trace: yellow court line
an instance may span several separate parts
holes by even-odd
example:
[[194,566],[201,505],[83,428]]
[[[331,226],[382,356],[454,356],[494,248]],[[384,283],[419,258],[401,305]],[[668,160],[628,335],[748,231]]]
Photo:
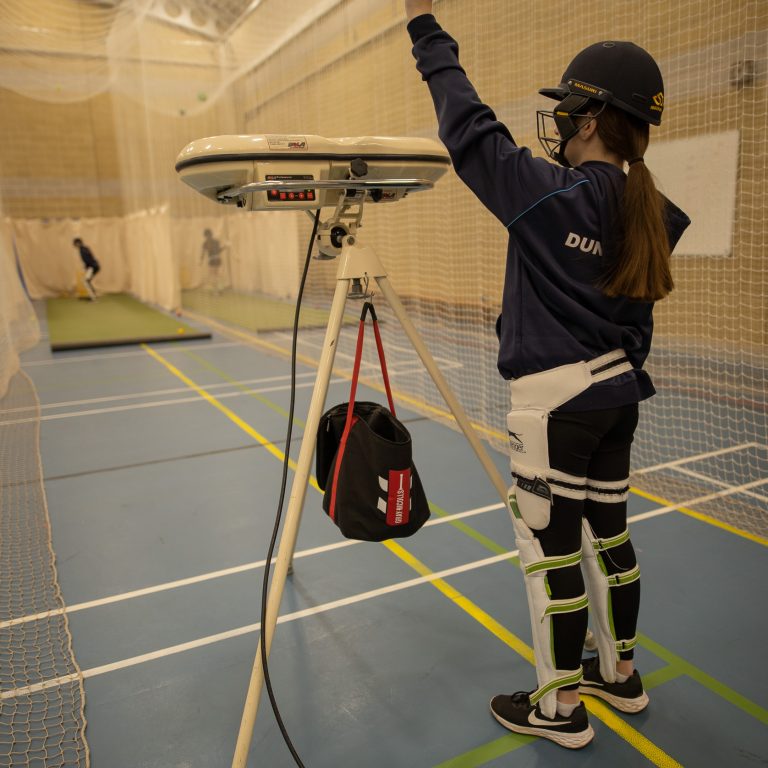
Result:
[[[276,353],[282,357],[291,357],[291,350],[266,341],[241,330],[230,327],[211,318],[189,311],[185,311],[185,315],[191,319],[207,324],[216,329],[225,335],[230,335],[241,339],[251,345]],[[317,368],[320,362],[316,359],[297,352],[296,356],[297,360]]]
[[[442,579],[431,579],[429,583],[439,590],[443,595],[455,603],[479,623],[514,650],[531,664],[535,663],[533,650],[523,641],[479,607]],[[421,575],[429,576],[434,572],[409,552],[400,544],[392,539],[381,543],[391,552]]]
[[714,526],[764,546],[768,546],[768,539],[759,535],[741,529],[710,516],[678,505],[661,497],[645,492],[635,488],[630,488],[634,493],[640,496],[663,506],[674,507],[677,511]]
[[[193,351],[184,349],[183,352],[189,357],[208,370],[211,371],[234,386],[242,392],[257,400],[287,420],[290,412],[281,407],[273,401],[263,396],[252,388],[245,385],[200,355],[195,354]],[[303,428],[306,426],[304,421],[294,416],[294,424]]]
[[[442,579],[438,578],[430,581],[436,589],[489,631],[530,663],[535,664],[533,649],[481,608]],[[586,706],[593,714],[651,762],[661,768],[683,768],[679,763],[599,702],[587,701]],[[259,442],[277,458],[283,461],[285,455],[230,409],[225,406],[154,350],[143,343],[143,348],[154,358],[247,433]],[[381,542],[392,553],[422,576],[428,576],[434,572],[394,540]],[[315,478],[311,476],[310,483],[319,491]]]
[[[712,517],[681,506],[677,506],[672,502],[630,486],[631,493],[656,502],[664,506],[674,507],[681,512],[692,517],[768,547],[768,539],[759,536],[722,522]],[[257,338],[247,333],[218,323],[206,317],[198,316],[199,320],[210,324],[225,334],[230,334],[243,339],[249,343],[276,353],[283,357],[290,357],[291,351],[279,346]],[[422,400],[410,396],[397,389],[392,389],[394,397],[410,404],[417,410],[429,412],[447,420],[456,422],[453,414],[449,411],[432,406]],[[476,431],[505,442],[508,435],[475,422],[470,422]],[[316,369],[320,363],[317,359],[304,355],[297,354],[298,359]],[[361,377],[362,382],[371,388],[384,393],[384,388]],[[351,379],[351,374],[334,369],[335,374]]]
[[[663,768],[683,768],[680,764],[646,737],[619,717],[606,705],[592,697],[584,697],[585,705],[590,712],[656,766]],[[530,663],[535,664],[533,649],[481,608],[442,579],[434,579],[428,582],[489,631]],[[394,540],[382,542],[390,551],[423,576],[429,576],[432,571]]]
[[681,764],[665,752],[640,732],[628,724],[604,703],[593,697],[585,696],[584,702],[587,709],[607,726],[655,765],[661,768],[683,768]]
[[[292,351],[253,336],[246,332],[231,328],[201,316],[195,317],[194,313],[188,313],[192,319],[198,319],[209,324],[224,334],[230,334],[245,341],[250,344],[278,354],[283,357],[290,357]],[[438,408],[411,396],[393,387],[392,391],[393,397],[409,404],[419,411],[431,413],[444,419],[456,422],[455,418],[450,411]],[[470,422],[476,431],[500,439],[506,440],[506,435],[476,422]],[[385,390],[383,386],[361,375],[360,382],[373,389],[384,394]],[[319,367],[319,360],[302,354],[298,353],[296,359],[315,368]],[[351,371],[340,370],[334,366],[333,373],[347,379],[351,379]]]
[[[283,462],[285,458],[285,453],[257,431],[230,409],[224,405],[212,395],[196,383],[148,345],[142,344],[143,349],[198,394],[222,413],[241,429],[249,435],[280,461]],[[320,489],[315,478],[311,475],[308,482],[319,491]],[[295,471],[297,466],[295,461],[289,459],[289,467]]]

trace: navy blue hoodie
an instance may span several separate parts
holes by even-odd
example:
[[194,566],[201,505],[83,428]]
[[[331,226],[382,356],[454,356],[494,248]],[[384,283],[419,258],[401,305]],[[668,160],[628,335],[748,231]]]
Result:
[[[626,176],[621,168],[607,162],[590,161],[572,170],[533,156],[528,148],[517,146],[508,129],[480,99],[459,63],[457,42],[441,28],[432,14],[414,18],[408,25],[418,69],[429,88],[437,114],[440,138],[449,152],[457,174],[508,231],[509,237],[501,316],[496,325],[500,342],[498,369],[506,380],[593,358],[615,349],[624,349],[635,370],[595,385],[559,408],[567,411],[601,409],[637,402],[656,393],[649,376],[642,368],[649,351],[653,328],[652,303],[608,297],[596,287],[616,239],[616,227]],[[670,248],[674,247],[691,220],[667,200],[666,217]]]
[[89,247],[83,243],[78,246],[80,255],[83,265],[87,268],[99,269],[99,264]]

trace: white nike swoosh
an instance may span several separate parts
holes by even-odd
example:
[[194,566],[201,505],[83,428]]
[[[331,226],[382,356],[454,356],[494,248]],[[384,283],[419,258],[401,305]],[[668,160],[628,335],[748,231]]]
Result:
[[[536,726],[545,726],[550,727],[555,724],[553,721],[547,720],[543,720],[537,717],[534,709],[529,713],[528,720],[529,724]],[[571,721],[558,721],[558,725],[570,724]]]

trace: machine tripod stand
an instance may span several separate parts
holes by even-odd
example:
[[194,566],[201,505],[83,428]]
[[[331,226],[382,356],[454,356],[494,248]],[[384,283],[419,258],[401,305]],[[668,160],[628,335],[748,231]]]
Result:
[[[361,281],[375,282],[392,309],[464,434],[478,457],[503,502],[507,503],[507,486],[480,441],[462,407],[451,390],[407,314],[398,296],[390,284],[384,267],[372,248],[358,243],[354,235],[348,235],[343,242],[335,290],[318,369],[290,495],[284,528],[281,537],[268,599],[266,626],[262,627],[260,643],[266,642],[266,653],[270,651],[282,595],[293,557],[308,484],[318,425],[325,406],[326,396],[348,294]],[[242,717],[232,768],[245,768],[249,751],[264,679],[260,644],[257,649]]]
[[356,241],[364,202],[383,204],[399,201],[412,192],[430,189],[451,165],[446,149],[431,139],[402,137],[359,137],[332,139],[309,135],[267,135],[219,136],[194,141],[182,150],[175,165],[182,181],[211,200],[249,210],[300,210],[335,209],[330,217],[319,225],[317,242],[320,258],[340,257],[337,280],[319,365],[289,499],[288,507],[266,606],[266,616],[252,670],[232,767],[246,768],[263,682],[262,641],[269,655],[285,583],[291,567],[307,489],[317,430],[324,407],[347,298],[364,295],[364,286],[376,286],[385,297],[505,505],[507,501],[507,487],[407,314],[374,250]]

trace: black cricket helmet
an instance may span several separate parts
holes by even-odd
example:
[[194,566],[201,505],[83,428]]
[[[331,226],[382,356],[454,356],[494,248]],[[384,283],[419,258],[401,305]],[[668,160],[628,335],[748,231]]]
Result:
[[[590,106],[595,117],[594,102],[602,102],[599,111],[609,104],[647,123],[659,126],[664,106],[664,93],[663,80],[658,65],[648,52],[632,42],[616,41],[602,41],[589,46],[576,55],[566,69],[559,86],[540,89],[538,93],[561,102],[553,111],[538,110],[537,114],[539,139],[548,155],[568,166],[563,154],[566,142],[580,129],[573,118],[586,115]],[[547,120],[553,120],[559,137],[548,135]]]

